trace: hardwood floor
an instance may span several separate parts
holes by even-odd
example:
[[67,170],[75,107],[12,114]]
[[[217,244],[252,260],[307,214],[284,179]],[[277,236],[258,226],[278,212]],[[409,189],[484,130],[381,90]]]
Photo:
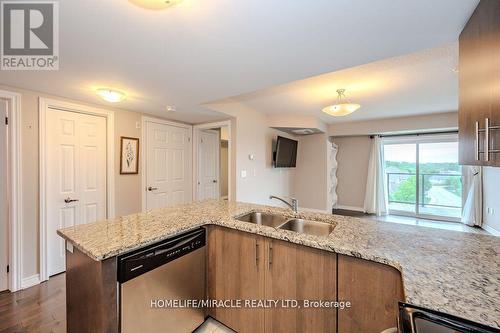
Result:
[[65,274],[60,274],[39,285],[14,293],[6,292],[0,293],[0,333],[22,332],[53,333],[61,333],[66,332],[65,288]]

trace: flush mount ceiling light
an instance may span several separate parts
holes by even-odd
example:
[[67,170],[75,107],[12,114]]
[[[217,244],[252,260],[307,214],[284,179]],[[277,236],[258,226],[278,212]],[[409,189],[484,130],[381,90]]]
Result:
[[104,100],[111,103],[115,103],[123,101],[126,97],[126,95],[122,92],[115,90],[114,90],[107,88],[101,88],[97,90],[97,95],[98,95]]
[[166,111],[169,112],[176,112],[176,107],[171,105],[167,105],[166,107]]
[[344,116],[352,113],[359,109],[362,105],[351,103],[346,99],[345,94],[345,89],[337,89],[338,97],[338,103],[336,104],[325,107],[322,111],[332,116]]
[[146,9],[155,10],[160,10],[165,9],[178,3],[182,1],[183,0],[128,0],[132,3],[138,6]]

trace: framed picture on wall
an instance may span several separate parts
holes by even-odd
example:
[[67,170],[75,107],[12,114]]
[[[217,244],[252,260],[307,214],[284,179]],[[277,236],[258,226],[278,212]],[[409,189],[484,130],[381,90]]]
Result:
[[138,174],[139,158],[139,138],[121,137],[120,163],[120,174]]

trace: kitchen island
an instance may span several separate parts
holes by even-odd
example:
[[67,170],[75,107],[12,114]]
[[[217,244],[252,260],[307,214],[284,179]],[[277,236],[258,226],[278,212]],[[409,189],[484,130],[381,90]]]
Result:
[[[298,217],[290,210],[258,205],[220,201],[204,201],[67,228],[58,231],[59,235],[66,239],[69,249],[76,248],[73,259],[81,262],[87,260],[78,273],[82,281],[68,281],[68,285],[78,283],[84,290],[86,278],[104,281],[100,291],[87,291],[95,296],[103,307],[111,306],[109,316],[116,316],[116,256],[137,249],[202,226],[217,226],[329,252],[336,255],[359,258],[393,267],[401,273],[404,301],[426,308],[458,316],[496,328],[500,328],[500,239],[493,236],[474,234],[404,225],[363,220],[351,217],[304,212],[297,213],[302,218],[330,223],[335,226],[331,235],[323,237],[302,234],[236,220],[235,217],[251,211],[279,213],[291,217]],[[102,263],[92,270],[92,262]],[[114,331],[112,324],[105,331]],[[68,303],[68,308],[78,306]]]

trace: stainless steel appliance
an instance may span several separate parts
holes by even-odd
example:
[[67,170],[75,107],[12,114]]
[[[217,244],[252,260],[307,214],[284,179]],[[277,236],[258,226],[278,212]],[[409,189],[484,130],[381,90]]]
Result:
[[495,328],[489,327],[454,316],[426,309],[405,303],[399,303],[399,331],[402,333],[499,333],[500,330]]
[[[193,307],[181,302],[187,300],[204,300],[206,296],[205,257],[206,232],[203,227],[160,242],[139,250],[122,255],[118,257],[118,277],[120,296],[120,321],[122,333],[182,332],[191,332],[204,322],[205,317],[204,308]],[[169,300],[177,302],[173,308],[168,302]]]

